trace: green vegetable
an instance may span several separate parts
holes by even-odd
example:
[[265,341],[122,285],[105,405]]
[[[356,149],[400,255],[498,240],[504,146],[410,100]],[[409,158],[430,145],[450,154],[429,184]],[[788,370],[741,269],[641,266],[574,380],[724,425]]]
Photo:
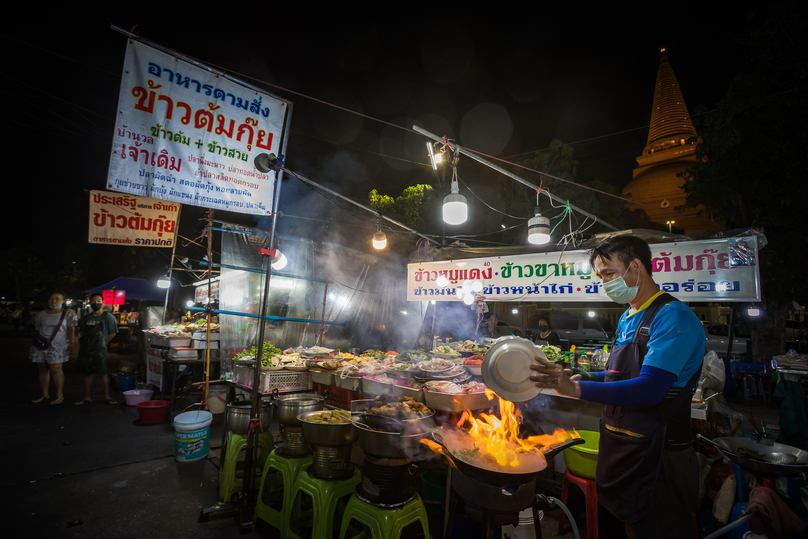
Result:
[[[261,365],[265,367],[273,367],[277,366],[277,361],[273,359],[269,356],[274,355],[281,354],[282,351],[268,342],[264,342],[261,358]],[[257,357],[258,353],[257,345],[252,345],[251,347],[235,355],[232,359],[237,360],[248,356]]]
[[554,362],[558,362],[563,361],[564,357],[562,351],[557,346],[551,345],[540,346],[548,361]]

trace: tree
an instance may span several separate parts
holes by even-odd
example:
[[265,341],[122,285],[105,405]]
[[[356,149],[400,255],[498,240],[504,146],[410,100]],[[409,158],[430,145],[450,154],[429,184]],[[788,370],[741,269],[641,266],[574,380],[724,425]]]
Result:
[[804,305],[808,290],[808,283],[800,276],[808,261],[808,237],[802,231],[808,188],[805,176],[808,165],[808,129],[808,54],[804,6],[797,2],[788,2],[770,7],[758,28],[742,38],[751,55],[751,67],[736,77],[724,98],[714,108],[699,118],[696,126],[703,141],[695,149],[699,162],[685,173],[688,207],[704,205],[717,214],[729,228],[759,227],[763,229],[769,244],[760,252],[760,269],[766,316],[758,323],[752,349],[758,357],[767,358],[783,351],[783,333],[788,306],[793,299]]
[[425,207],[432,197],[431,193],[432,187],[425,184],[419,184],[407,187],[403,190],[401,195],[395,198],[379,193],[375,188],[368,194],[370,206],[385,215],[419,231],[423,230],[424,223],[423,214]]

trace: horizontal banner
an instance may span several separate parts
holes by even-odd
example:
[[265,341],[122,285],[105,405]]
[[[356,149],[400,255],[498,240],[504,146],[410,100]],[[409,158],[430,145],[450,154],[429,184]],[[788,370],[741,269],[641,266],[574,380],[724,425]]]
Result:
[[[592,271],[587,251],[552,252],[451,261],[428,262],[408,264],[407,301],[462,301],[456,294],[464,283],[479,281],[483,287],[481,292],[488,301],[585,302],[610,301],[603,290],[602,282]],[[743,237],[649,245],[652,252],[653,276],[658,286],[683,301],[730,301],[745,302],[760,301],[759,267],[757,263],[757,237]],[[442,287],[438,285],[438,276],[445,276],[448,285]]]
[[173,248],[178,214],[180,205],[146,197],[91,190],[90,195],[89,232],[88,239],[89,243],[131,246],[162,247]]
[[279,153],[282,130],[289,108],[287,103],[209,70],[130,39],[126,53],[107,186],[111,190],[185,204],[244,213],[265,215],[271,212],[274,175],[262,173],[253,166],[253,158],[260,153]]

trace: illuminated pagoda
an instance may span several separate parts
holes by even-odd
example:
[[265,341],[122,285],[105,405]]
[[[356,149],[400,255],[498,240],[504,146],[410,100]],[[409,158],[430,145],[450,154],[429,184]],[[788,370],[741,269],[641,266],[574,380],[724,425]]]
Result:
[[638,167],[633,170],[633,179],[623,188],[623,194],[648,206],[642,206],[652,221],[663,224],[674,220],[674,228],[683,229],[686,233],[707,229],[718,229],[717,225],[710,220],[708,212],[702,208],[689,208],[680,213],[674,208],[684,205],[686,196],[683,190],[685,179],[676,175],[696,164],[695,149],[697,142],[697,135],[686,106],[677,80],[665,52],[662,48],[656,82],[647,144],[638,158]]

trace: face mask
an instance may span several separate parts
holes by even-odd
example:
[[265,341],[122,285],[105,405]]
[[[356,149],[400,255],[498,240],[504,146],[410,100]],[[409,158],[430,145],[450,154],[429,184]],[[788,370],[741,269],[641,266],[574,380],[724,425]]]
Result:
[[542,331],[547,330],[549,326],[544,324],[540,324],[539,327]]
[[638,290],[638,284],[630,288],[625,282],[624,277],[628,270],[623,275],[604,284],[604,290],[609,299],[619,304],[628,304],[637,296]]
[[54,306],[50,306],[50,309],[55,310],[57,310],[61,308],[62,306],[62,304],[61,304]]
[[92,311],[96,312],[103,308],[103,304],[91,304],[91,307]]

